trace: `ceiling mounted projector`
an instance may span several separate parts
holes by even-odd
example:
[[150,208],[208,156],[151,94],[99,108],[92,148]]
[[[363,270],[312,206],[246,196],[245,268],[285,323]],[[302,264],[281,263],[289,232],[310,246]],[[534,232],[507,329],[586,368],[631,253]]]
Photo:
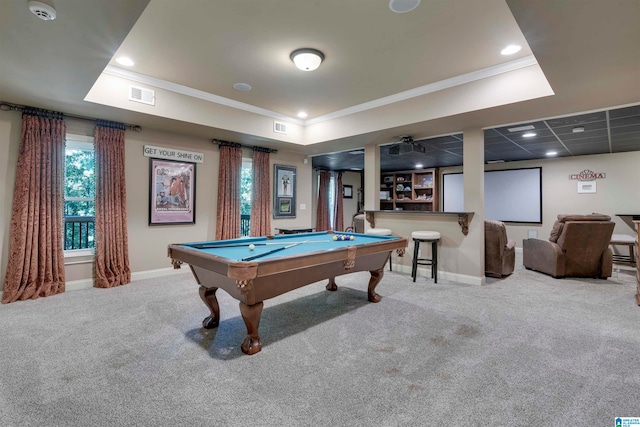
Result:
[[401,142],[400,142],[389,147],[389,155],[400,155],[421,154],[425,154],[426,150],[424,146],[414,142],[412,136],[403,136]]

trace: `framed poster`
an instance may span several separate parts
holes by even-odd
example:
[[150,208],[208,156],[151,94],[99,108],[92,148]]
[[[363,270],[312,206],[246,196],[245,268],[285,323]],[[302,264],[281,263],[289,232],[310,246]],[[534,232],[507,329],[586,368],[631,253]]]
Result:
[[296,167],[292,166],[278,165],[274,165],[274,201],[273,218],[296,218]]
[[578,191],[576,191],[580,194],[585,193],[596,193],[596,188],[597,188],[595,179],[592,181],[578,181]]
[[353,186],[351,185],[343,185],[343,198],[348,199],[352,199],[353,197]]
[[150,176],[149,225],[195,224],[195,206],[196,164],[176,161],[150,158]]

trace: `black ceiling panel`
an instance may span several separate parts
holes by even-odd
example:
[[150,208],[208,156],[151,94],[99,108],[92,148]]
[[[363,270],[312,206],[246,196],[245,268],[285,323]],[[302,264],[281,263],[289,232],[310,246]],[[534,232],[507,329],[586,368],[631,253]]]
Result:
[[[546,153],[550,151],[556,151],[558,157],[636,151],[640,151],[640,104],[627,107],[605,111],[586,113],[568,117],[555,118],[488,129],[484,131],[485,148],[484,153],[485,161],[515,161],[547,158]],[[457,134],[416,141],[414,142],[425,147],[425,154],[388,155],[390,145],[380,146],[382,172],[413,169],[417,163],[423,164],[424,168],[458,166],[463,164],[463,134]],[[364,156],[343,152],[312,157],[312,167],[333,170],[364,169]],[[509,130],[527,125],[533,126],[536,136],[528,138],[522,136],[526,131],[509,132]],[[575,127],[584,127],[583,132],[574,132]]]

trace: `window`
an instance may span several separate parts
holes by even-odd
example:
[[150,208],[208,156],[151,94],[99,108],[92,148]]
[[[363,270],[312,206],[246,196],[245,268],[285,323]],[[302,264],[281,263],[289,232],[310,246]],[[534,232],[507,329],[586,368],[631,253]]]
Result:
[[330,178],[328,189],[328,193],[329,213],[331,229],[335,229],[335,219],[336,197],[335,190],[336,182],[336,178],[333,172]]
[[241,236],[245,237],[250,235],[250,221],[251,209],[252,187],[252,160],[248,159],[243,159],[241,173],[241,195],[240,199],[241,207],[240,209],[241,213]]
[[93,250],[95,242],[95,170],[93,137],[67,134],[66,138],[65,155],[64,213],[65,224],[64,233],[64,250]]

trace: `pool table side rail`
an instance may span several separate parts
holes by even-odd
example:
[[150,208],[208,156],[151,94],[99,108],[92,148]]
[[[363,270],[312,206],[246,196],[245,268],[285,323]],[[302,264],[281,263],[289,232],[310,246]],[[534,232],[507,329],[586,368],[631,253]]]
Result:
[[180,244],[171,244],[168,248],[168,255],[172,260],[176,260],[201,267],[236,280],[249,280],[258,276],[264,276],[281,273],[285,271],[303,269],[309,265],[308,258],[313,256],[315,264],[326,264],[342,260],[347,260],[349,250],[355,246],[358,257],[380,252],[406,248],[408,244],[407,239],[403,237],[390,239],[385,239],[378,242],[323,250],[318,250],[306,253],[287,256],[286,251],[283,251],[282,256],[260,260],[248,261],[231,261],[227,258],[215,255]]

